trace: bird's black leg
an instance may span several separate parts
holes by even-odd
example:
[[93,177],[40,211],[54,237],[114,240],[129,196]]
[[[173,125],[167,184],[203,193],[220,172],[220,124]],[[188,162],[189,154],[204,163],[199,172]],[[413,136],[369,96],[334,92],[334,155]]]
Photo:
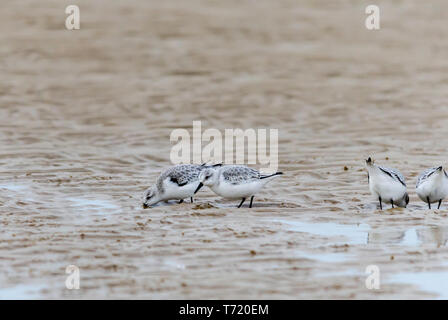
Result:
[[246,198],[243,198],[241,202],[238,207],[239,209],[241,207],[244,202],[245,202]]
[[193,202],[193,197],[190,197],[191,201],[192,204]]
[[431,204],[428,196],[427,199],[429,209],[431,209]]
[[381,211],[382,209],[382,201],[381,197],[379,197],[380,209]]
[[252,196],[250,200],[250,203],[249,208],[252,208],[252,201],[253,203],[254,196]]
[[183,203],[184,200],[182,198],[180,201],[179,199],[179,204]]
[[392,198],[391,201],[392,208],[394,208],[394,204]]
[[440,199],[438,205],[438,209],[440,209],[441,204],[442,200],[443,199]]

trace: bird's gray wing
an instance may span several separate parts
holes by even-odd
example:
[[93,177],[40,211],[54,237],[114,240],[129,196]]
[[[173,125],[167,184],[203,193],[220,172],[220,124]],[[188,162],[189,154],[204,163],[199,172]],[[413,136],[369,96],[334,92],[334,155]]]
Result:
[[417,182],[416,187],[417,188],[425,181],[436,171],[438,167],[432,167],[434,168],[427,169],[422,172],[418,178]]
[[248,167],[242,166],[227,166],[229,167],[224,167],[222,170],[222,174],[225,180],[231,183],[232,184],[240,184],[249,182],[260,179],[260,174],[258,171]]
[[379,167],[380,170],[391,177],[395,180],[399,182],[404,186],[406,187],[405,179],[404,177],[398,170],[390,168],[383,167]]
[[202,169],[200,165],[196,165],[180,164],[182,165],[177,165],[170,168],[163,172],[159,177],[157,181],[157,185],[160,191],[163,189],[163,182],[167,177],[172,182],[178,185],[179,187],[184,186],[189,183],[197,180],[200,173]]

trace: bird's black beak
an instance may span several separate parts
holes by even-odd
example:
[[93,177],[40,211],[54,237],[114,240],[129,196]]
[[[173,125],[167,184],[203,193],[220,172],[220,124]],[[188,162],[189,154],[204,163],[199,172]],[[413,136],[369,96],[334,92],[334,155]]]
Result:
[[441,166],[437,168],[437,170],[442,171],[443,167]]
[[142,209],[146,209],[150,207],[145,203],[144,202],[142,206],[144,208]]
[[194,193],[195,194],[203,187],[203,183],[199,183],[199,184],[197,188]]

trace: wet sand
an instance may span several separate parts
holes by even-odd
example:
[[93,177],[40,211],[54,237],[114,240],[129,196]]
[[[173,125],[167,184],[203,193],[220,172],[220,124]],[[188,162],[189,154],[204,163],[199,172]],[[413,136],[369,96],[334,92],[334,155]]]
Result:
[[[0,118],[0,298],[127,299],[393,299],[448,298],[448,200],[440,210],[429,210],[416,196],[414,188],[418,173],[428,167],[447,163],[446,140],[448,132],[447,1],[375,1],[381,8],[381,31],[367,31],[364,26],[366,1],[199,1],[76,1],[81,10],[81,31],[65,31],[65,2],[53,0],[6,0],[0,15]],[[139,201],[143,191],[169,163],[171,130],[178,128],[191,128],[193,120],[201,120],[203,128],[279,128],[279,169],[286,173],[255,198],[254,208],[235,209],[235,201],[222,201],[204,188],[195,202],[143,210]],[[411,203],[407,209],[377,210],[377,203],[369,194],[363,159],[372,154],[378,163],[399,169],[407,178]],[[65,267],[73,264],[80,268],[81,290],[65,289]],[[378,265],[381,273],[381,290],[366,290],[367,265]]]

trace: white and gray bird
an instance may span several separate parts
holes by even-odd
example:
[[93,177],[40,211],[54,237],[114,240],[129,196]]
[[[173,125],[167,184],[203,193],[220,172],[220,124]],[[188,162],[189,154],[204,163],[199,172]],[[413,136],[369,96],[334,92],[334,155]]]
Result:
[[193,203],[193,195],[199,184],[198,177],[202,170],[209,168],[215,167],[220,165],[211,166],[190,164],[180,164],[169,168],[160,174],[156,181],[155,185],[151,186],[144,192],[143,199],[143,208],[147,208],[161,201],[178,200],[182,203],[183,199],[190,198]]
[[242,199],[238,207],[239,208],[242,206],[246,199],[250,197],[250,203],[249,208],[251,208],[255,193],[257,193],[269,182],[277,176],[282,174],[282,172],[277,172],[270,175],[264,175],[254,169],[241,165],[227,165],[221,167],[204,169],[199,176],[199,184],[195,192],[198,192],[204,185],[209,187],[212,191],[223,198],[232,199]]
[[448,176],[446,172],[441,166],[428,169],[422,172],[418,178],[416,186],[416,192],[420,199],[428,204],[428,208],[431,209],[431,203],[435,203],[438,202],[438,209],[439,209],[443,199],[448,195]]
[[368,178],[370,193],[379,200],[380,208],[382,211],[382,202],[389,203],[394,207],[394,204],[400,207],[406,207],[409,202],[409,197],[407,193],[406,185],[404,176],[397,170],[375,165],[370,156],[366,161],[366,166],[368,173]]

